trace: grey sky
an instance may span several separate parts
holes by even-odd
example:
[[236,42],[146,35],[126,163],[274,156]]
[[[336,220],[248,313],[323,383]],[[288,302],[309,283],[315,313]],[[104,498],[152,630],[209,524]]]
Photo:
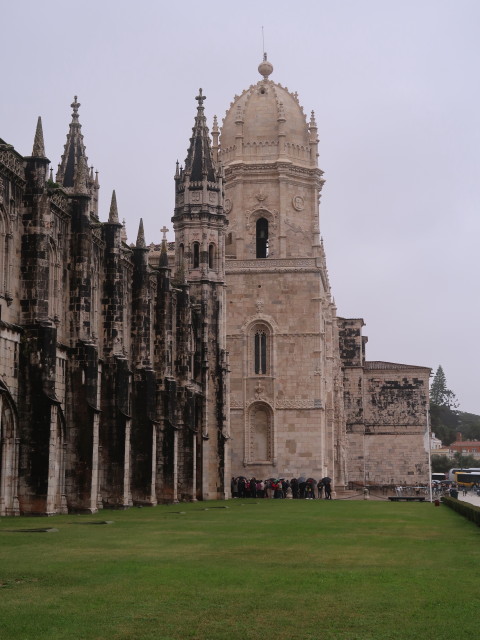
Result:
[[106,221],[112,189],[116,189],[120,217],[126,219],[129,241],[135,241],[140,216],[144,219],[147,242],[160,242],[160,229],[172,216],[175,160],[185,158],[200,85],[207,97],[205,105],[209,124],[216,113],[220,121],[234,96],[261,78],[256,70],[262,54],[261,25],[265,26],[265,46],[274,69],[271,79],[297,92],[306,113],[314,108],[320,134],[320,164],[326,180],[321,203],[321,225],[333,291],[340,316],[365,318],[368,358],[437,367],[440,362],[463,410],[480,413],[478,362],[480,355],[480,324],[478,239],[480,235],[480,90],[478,77],[480,46],[480,3],[476,0],[343,0],[236,2],[170,2],[143,0],[22,1],[0,0],[2,69],[0,111],[0,135],[25,156],[31,153],[37,115],[42,116],[47,154],[56,171],[70,120],[72,96],[79,95],[81,123],[90,163],[100,172],[100,218]]

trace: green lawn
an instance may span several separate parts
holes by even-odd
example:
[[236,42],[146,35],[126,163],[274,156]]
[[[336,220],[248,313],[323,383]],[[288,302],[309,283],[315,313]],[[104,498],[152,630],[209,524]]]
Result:
[[[201,503],[104,512],[91,516],[61,516],[49,518],[2,518],[0,522],[0,637],[10,640],[74,639],[79,640],[185,640],[371,640],[448,640],[477,637],[480,606],[480,529],[444,506],[437,508],[430,504],[351,501],[233,500],[229,502]],[[15,532],[11,529],[53,527],[59,532],[45,533]],[[108,519],[114,524],[90,525]]]

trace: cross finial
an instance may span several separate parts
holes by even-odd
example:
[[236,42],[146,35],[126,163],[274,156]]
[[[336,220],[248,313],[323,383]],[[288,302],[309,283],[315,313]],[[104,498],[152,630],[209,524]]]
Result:
[[202,106],[203,108],[203,102],[206,98],[207,97],[202,94],[202,88],[199,89],[199,95],[194,98],[198,101],[200,109]]
[[166,238],[167,240],[166,235],[169,230],[165,225],[164,225],[162,229],[160,230],[163,235],[162,241],[163,239],[165,242]]
[[81,105],[77,101],[77,96],[74,96],[74,101],[71,105],[73,112],[72,116],[74,119],[78,119],[78,110]]

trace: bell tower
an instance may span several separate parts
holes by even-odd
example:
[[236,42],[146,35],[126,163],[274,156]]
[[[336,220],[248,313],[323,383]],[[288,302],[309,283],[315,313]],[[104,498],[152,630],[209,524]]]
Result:
[[196,98],[198,106],[184,168],[177,165],[175,177],[175,211],[172,219],[175,235],[175,279],[187,284],[194,311],[192,331],[195,348],[194,360],[198,363],[194,366],[195,392],[202,396],[199,438],[195,445],[197,449],[198,486],[203,499],[226,498],[229,493],[229,457],[228,451],[229,429],[229,411],[224,409],[228,402],[228,369],[225,336],[226,331],[225,308],[225,232],[227,221],[223,206],[224,198],[223,190],[224,176],[220,163],[214,161],[204,109],[205,98],[201,88]]
[[318,479],[328,474],[339,485],[344,483],[342,454],[344,434],[341,412],[341,366],[338,354],[338,333],[335,307],[331,294],[319,224],[319,199],[324,180],[318,165],[318,132],[314,113],[308,120],[296,94],[270,79],[274,67],[265,57],[258,69],[262,78],[234,99],[224,119],[220,138],[219,155],[225,168],[225,207],[229,220],[226,248],[227,304],[227,339],[231,365],[231,403],[232,471],[234,475],[254,476],[258,478],[312,476]]

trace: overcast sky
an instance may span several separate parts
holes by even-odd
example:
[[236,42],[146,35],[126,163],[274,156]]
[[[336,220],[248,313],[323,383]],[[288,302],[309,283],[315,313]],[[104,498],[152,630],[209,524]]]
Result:
[[160,227],[172,227],[175,160],[184,161],[196,108],[195,96],[201,86],[207,97],[205,107],[210,126],[214,114],[222,119],[234,96],[261,78],[256,70],[262,56],[262,24],[265,30],[265,47],[274,69],[271,79],[297,92],[306,113],[315,109],[320,139],[320,164],[326,180],[321,201],[321,225],[333,293],[341,317],[364,317],[368,337],[367,358],[432,367],[443,366],[449,387],[456,393],[462,410],[480,414],[479,372],[480,350],[479,254],[480,221],[480,0],[395,0],[227,1],[84,0],[0,1],[2,72],[0,82],[0,136],[25,155],[31,154],[37,115],[42,116],[47,154],[56,172],[71,117],[73,95],[78,95],[82,128],[90,164],[100,172],[100,219],[107,219],[112,188],[116,190],[120,219],[125,218],[129,241],[135,241],[140,217],[144,219],[147,243],[161,241]]

